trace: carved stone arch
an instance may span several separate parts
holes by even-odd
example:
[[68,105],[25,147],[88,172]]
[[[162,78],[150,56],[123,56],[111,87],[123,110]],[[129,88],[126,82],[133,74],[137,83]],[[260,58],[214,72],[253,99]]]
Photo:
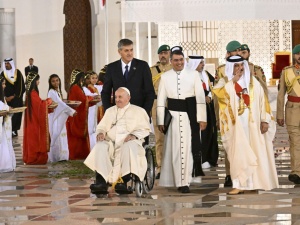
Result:
[[64,56],[64,67],[65,89],[68,92],[69,89],[70,77],[72,70],[76,68],[85,71],[89,70],[93,68],[92,61],[92,40],[91,9],[90,0],[65,0],[64,7],[65,21],[65,25],[63,30]]

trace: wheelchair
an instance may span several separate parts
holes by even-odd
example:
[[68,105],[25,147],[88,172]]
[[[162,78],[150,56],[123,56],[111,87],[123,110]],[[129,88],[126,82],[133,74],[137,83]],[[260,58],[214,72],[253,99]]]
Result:
[[[147,168],[145,176],[143,181],[141,181],[138,177],[133,174],[131,174],[131,178],[128,182],[127,189],[129,189],[125,192],[116,192],[119,194],[132,194],[134,191],[137,197],[141,197],[143,193],[147,194],[153,189],[155,181],[155,165],[154,156],[150,146],[144,146],[145,150],[145,155],[147,162]],[[95,193],[91,192],[97,196],[97,198],[102,198],[104,194],[108,194],[108,192],[104,193]]]

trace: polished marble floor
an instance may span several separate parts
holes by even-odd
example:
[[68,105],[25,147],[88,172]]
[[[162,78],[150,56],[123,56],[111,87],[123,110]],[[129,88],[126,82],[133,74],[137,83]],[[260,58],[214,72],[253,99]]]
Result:
[[202,178],[202,183],[191,185],[191,193],[187,194],[178,193],[176,188],[163,188],[156,185],[150,193],[138,198],[134,194],[120,196],[112,191],[106,196],[98,198],[90,193],[89,185],[93,182],[93,178],[46,178],[48,173],[58,172],[51,164],[42,166],[24,166],[22,162],[21,149],[22,137],[14,138],[14,146],[17,158],[17,168],[15,172],[0,174],[0,225],[13,224],[62,224],[66,225],[87,224],[118,224],[122,225],[141,224],[171,225],[206,224],[251,224],[274,225],[300,224],[300,188],[288,181],[287,176],[290,171],[288,145],[288,139],[285,128],[278,128],[274,144],[274,151],[279,180],[280,188],[270,191],[248,192],[240,195],[230,196],[226,194],[231,188],[223,188],[224,178],[224,152],[220,151],[219,167],[206,169],[206,176]]

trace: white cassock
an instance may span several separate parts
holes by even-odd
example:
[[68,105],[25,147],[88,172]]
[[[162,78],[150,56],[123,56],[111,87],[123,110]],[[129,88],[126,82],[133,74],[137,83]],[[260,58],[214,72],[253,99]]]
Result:
[[[97,118],[97,114],[98,104],[94,105],[89,107],[88,120],[88,129],[90,144],[90,149],[91,149],[95,146],[96,142],[96,134]],[[99,94],[95,93],[92,93],[87,87],[83,87],[84,92],[86,96],[96,96]]]
[[[150,132],[150,127],[149,118],[145,110],[140,107],[132,105],[130,103],[123,108],[117,108],[117,106],[113,106],[106,110],[104,116],[98,125],[96,133],[105,133],[105,141],[97,142],[96,144],[84,162],[91,170],[96,171],[109,183],[113,183],[117,181],[119,177],[132,173],[138,176],[142,182],[143,181],[147,168],[147,161],[145,155],[145,150],[142,145],[144,138],[148,136]],[[139,139],[124,142],[125,138],[130,134],[134,135]]]
[[[248,90],[250,101],[250,108],[245,110],[243,114],[238,115],[239,102],[239,98],[236,93],[233,81],[225,83],[224,79],[220,79],[213,92],[217,95],[220,107],[219,113],[220,115],[220,128],[223,145],[226,151],[230,165],[230,172],[233,183],[233,188],[244,190],[262,189],[266,190],[270,190],[278,187],[278,179],[275,165],[275,161],[272,141],[275,135],[276,130],[276,126],[275,122],[272,118],[272,113],[261,85],[252,75]],[[261,134],[260,128],[261,122],[267,122],[269,126],[268,130],[265,134]],[[253,87],[250,86],[252,81]]]
[[[162,163],[160,179],[159,184],[160,186],[173,187],[189,186],[192,179],[193,160],[191,144],[191,132],[190,121],[187,112],[170,111],[172,118],[168,131],[166,134],[164,144],[164,157]],[[162,74],[158,90],[157,107],[157,125],[164,125],[164,108],[166,105],[167,98],[178,99],[184,99],[195,96],[197,104],[197,122],[201,121],[206,122],[206,109],[205,96],[201,80],[197,71],[184,68],[179,75],[173,70],[173,69]]]
[[50,146],[50,150],[48,153],[48,162],[55,162],[63,160],[69,160],[69,152],[67,134],[66,128],[66,124],[67,118],[75,113],[75,110],[71,108],[62,101],[61,97],[57,91],[50,89],[48,93],[48,98],[51,98],[54,102],[58,103],[57,109],[55,108],[53,113],[49,113],[48,116],[49,126],[49,130],[51,141]]
[[[0,118],[0,172],[7,172],[14,171],[16,167],[16,160],[14,150],[12,144],[12,132],[11,119],[11,115],[8,115],[4,117],[2,115]],[[0,110],[9,110],[9,106],[1,101],[0,102]]]

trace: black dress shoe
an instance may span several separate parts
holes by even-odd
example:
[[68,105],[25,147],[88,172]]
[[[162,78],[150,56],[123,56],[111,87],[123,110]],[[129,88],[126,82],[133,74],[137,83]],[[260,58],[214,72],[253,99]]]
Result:
[[115,186],[115,192],[117,192],[119,194],[129,194],[133,193],[132,189],[127,188],[127,187],[126,183],[117,183]]
[[160,172],[158,173],[157,174],[155,178],[156,179],[160,179]]
[[190,191],[189,186],[185,186],[181,187],[181,193],[190,193]]
[[105,192],[107,192],[108,188],[108,185],[105,183],[100,183],[98,184],[91,184],[90,187],[92,193]]
[[300,184],[300,177],[296,174],[290,174],[288,177],[289,181],[293,182],[295,184]]
[[225,178],[224,187],[232,187],[232,182],[230,174],[229,176],[228,174]]

